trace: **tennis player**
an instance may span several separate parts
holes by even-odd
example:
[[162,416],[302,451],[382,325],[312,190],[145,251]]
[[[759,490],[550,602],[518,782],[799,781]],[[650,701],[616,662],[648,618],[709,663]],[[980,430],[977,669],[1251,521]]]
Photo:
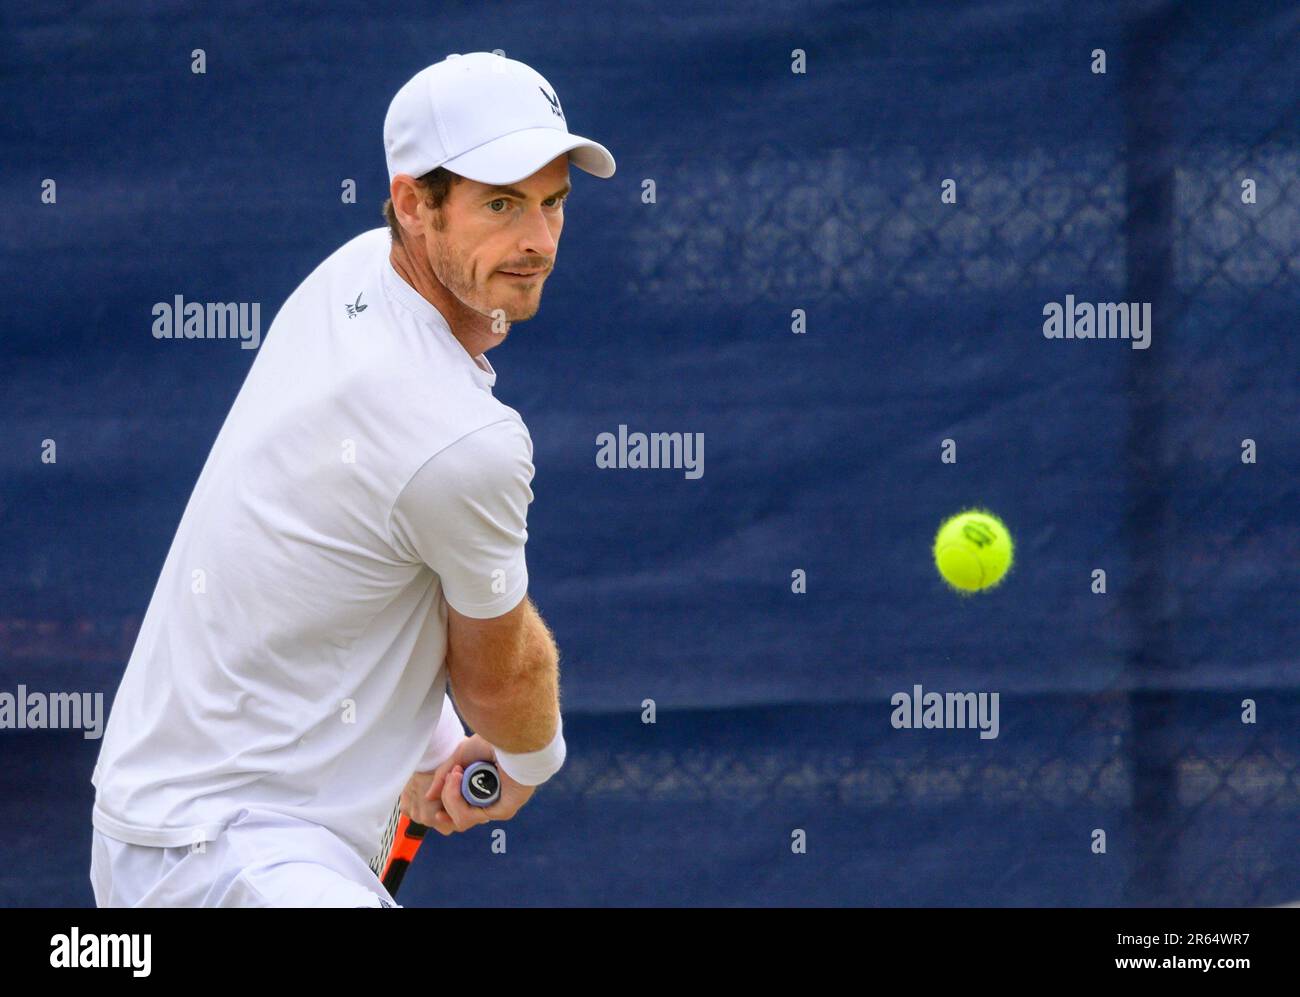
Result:
[[[545,282],[556,263],[571,163],[600,178],[613,176],[615,161],[604,146],[570,133],[557,93],[541,75],[520,62],[482,52],[451,56],[415,75],[393,98],[383,126],[391,199],[383,205],[388,224],[353,238],[316,267],[281,308],[213,446],[179,525],[114,703],[94,775],[92,886],[99,906],[396,906],[369,866],[395,799],[412,818],[446,835],[512,816],[564,762],[556,645],[527,593],[526,524],[533,472],[531,438],[519,413],[494,398],[495,371],[484,355],[538,310]],[[479,759],[494,761],[502,774],[502,799],[487,810],[469,807],[459,793],[463,769]],[[467,734],[447,693],[448,684],[473,735]]]

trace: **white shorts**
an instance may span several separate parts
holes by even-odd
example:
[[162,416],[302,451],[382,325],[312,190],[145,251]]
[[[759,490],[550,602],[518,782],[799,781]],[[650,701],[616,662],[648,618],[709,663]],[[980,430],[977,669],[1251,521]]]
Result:
[[281,814],[245,808],[216,839],[199,848],[186,846],[165,848],[127,843],[94,830],[90,874],[97,907],[399,907],[360,855],[324,827]]

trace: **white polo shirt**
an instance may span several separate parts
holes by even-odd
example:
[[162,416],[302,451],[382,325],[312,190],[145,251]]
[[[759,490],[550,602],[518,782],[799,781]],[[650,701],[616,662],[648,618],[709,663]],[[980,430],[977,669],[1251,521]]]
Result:
[[106,835],[137,844],[171,847],[213,838],[248,805],[302,817],[330,829],[367,859],[376,851],[388,816],[409,775],[445,761],[465,732],[445,694],[447,604],[469,617],[491,618],[515,608],[526,594],[526,511],[532,499],[532,443],[518,412],[492,397],[496,374],[484,356],[470,358],[438,311],[398,275],[389,262],[390,236],[384,227],[359,235],[331,255],[292,293],[272,324],[188,501],[114,703],[94,774],[94,826]]

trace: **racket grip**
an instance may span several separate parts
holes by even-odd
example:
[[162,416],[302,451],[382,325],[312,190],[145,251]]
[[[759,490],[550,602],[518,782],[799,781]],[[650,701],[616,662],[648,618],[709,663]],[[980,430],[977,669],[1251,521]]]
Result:
[[[427,826],[414,821],[405,815],[400,815],[389,855],[380,877],[390,894],[395,895],[406,872],[423,842],[428,830]],[[500,798],[500,776],[495,766],[490,762],[476,761],[466,768],[463,774],[461,785],[462,796],[469,805],[479,807],[488,807]]]
[[463,771],[461,788],[463,797],[469,805],[481,808],[491,806],[500,798],[500,778],[498,770],[492,763],[484,761],[475,761]]
[[[483,808],[493,805],[500,797],[500,778],[498,770],[492,763],[484,761],[476,761],[465,769],[462,776],[461,787],[462,796],[466,803],[472,806]],[[402,816],[399,825],[398,840],[413,839],[416,843],[411,850],[412,856],[427,830],[426,826]]]

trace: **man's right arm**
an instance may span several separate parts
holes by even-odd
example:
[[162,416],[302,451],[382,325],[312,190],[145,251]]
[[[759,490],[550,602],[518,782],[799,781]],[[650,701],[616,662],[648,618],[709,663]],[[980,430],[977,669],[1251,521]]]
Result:
[[498,749],[514,754],[538,751],[550,744],[559,726],[558,677],[558,653],[553,637],[531,600],[526,596],[514,610],[489,620],[466,616],[448,606],[448,642],[447,665],[452,693],[460,713],[469,727]]
[[440,576],[448,613],[446,666],[456,707],[472,729],[497,750],[499,767],[518,782],[531,786],[543,781],[563,763],[564,749],[558,705],[558,656],[553,638],[527,594],[526,513],[532,498],[531,441],[521,423],[503,419],[465,436],[429,460],[410,480],[394,507],[390,525],[396,548],[429,565]]

